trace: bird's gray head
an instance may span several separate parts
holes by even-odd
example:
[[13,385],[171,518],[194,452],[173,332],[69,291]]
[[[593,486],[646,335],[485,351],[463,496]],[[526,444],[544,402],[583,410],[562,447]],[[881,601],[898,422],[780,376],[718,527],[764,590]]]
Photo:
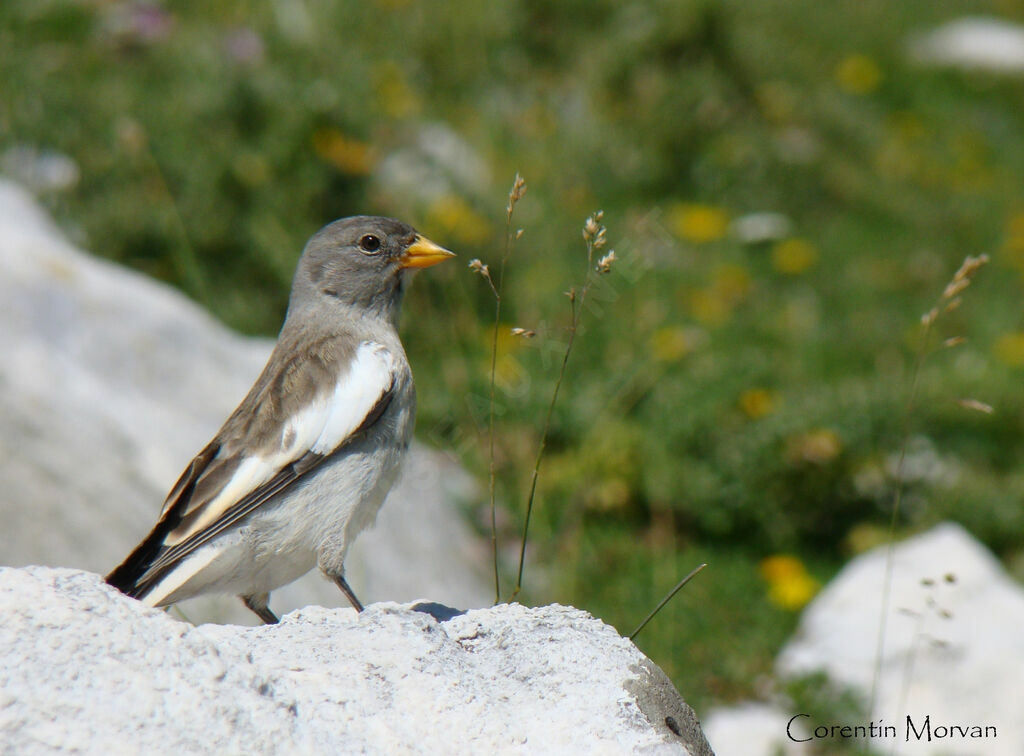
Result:
[[324,302],[333,307],[340,306],[366,315],[381,316],[394,320],[409,272],[441,262],[454,255],[419,234],[412,227],[391,218],[367,216],[356,216],[338,220],[326,226],[311,237],[300,259],[293,284],[289,306],[289,319],[302,309],[322,307]]

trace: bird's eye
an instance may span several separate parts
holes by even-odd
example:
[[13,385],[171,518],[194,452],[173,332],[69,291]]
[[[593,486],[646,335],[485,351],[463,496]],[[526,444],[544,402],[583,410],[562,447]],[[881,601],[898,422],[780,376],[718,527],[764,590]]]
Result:
[[359,241],[359,245],[362,250],[367,253],[375,253],[380,250],[381,242],[377,236],[370,234],[366,234],[361,237]]

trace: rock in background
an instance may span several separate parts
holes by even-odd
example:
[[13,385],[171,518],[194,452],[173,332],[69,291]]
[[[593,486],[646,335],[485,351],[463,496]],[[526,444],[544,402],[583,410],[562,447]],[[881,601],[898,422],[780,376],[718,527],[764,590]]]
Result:
[[983,71],[1018,76],[1024,72],[1024,26],[1003,19],[979,16],[956,19],[911,39],[908,46],[911,59],[923,65],[955,68],[970,71]]
[[[877,703],[869,721],[814,724],[865,724],[872,721],[896,726],[898,738],[847,741],[846,745],[865,745],[887,754],[894,745],[898,754],[957,754],[961,756],[1018,756],[1024,752],[1024,707],[1020,695],[1024,671],[1024,590],[1005,571],[996,558],[957,524],[947,523],[897,545],[894,556],[890,608]],[[777,657],[776,671],[780,678],[792,678],[823,670],[835,682],[858,691],[866,701],[870,694],[888,549],[882,546],[852,560],[806,609],[796,635]],[[706,720],[707,735],[719,756],[750,756],[807,753],[808,744],[786,740],[786,723],[797,712],[781,706],[750,705],[711,712]],[[908,714],[919,730],[927,715],[932,725],[996,726],[996,739],[942,738],[929,742],[905,741]],[[819,741],[826,751],[840,740]]]
[[[245,394],[269,355],[272,341],[242,338],[224,328],[180,293],[139,274],[81,252],[67,242],[31,197],[14,184],[0,181],[0,425],[0,565],[40,564],[81,568],[103,574],[117,564],[154,524],[165,495],[193,455],[207,442]],[[417,446],[396,489],[385,503],[375,529],[363,534],[348,557],[349,580],[364,602],[413,599],[427,595],[459,607],[482,606],[492,600],[486,578],[487,550],[473,538],[455,507],[472,495],[472,483],[460,468],[442,455]],[[279,613],[304,605],[343,606],[346,602],[337,589],[314,573],[272,595],[272,605]],[[235,599],[218,597],[183,603],[184,612],[194,621],[256,621]]]
[[439,605],[375,604],[358,616],[353,610],[308,607],[283,617],[280,625],[249,628],[230,625],[191,626],[127,598],[102,583],[99,576],[71,569],[0,568],[0,738],[10,752],[257,753],[646,753],[711,754],[694,715],[661,670],[610,627],[579,610],[555,605],[531,609],[512,604],[460,614]]

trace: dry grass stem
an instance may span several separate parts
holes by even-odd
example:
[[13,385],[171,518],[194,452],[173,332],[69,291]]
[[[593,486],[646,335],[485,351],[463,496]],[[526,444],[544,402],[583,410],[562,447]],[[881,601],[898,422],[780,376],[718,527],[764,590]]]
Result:
[[[516,585],[512,594],[514,598],[522,589],[526,547],[530,521],[535,501],[537,484],[555,407],[578,330],[587,294],[593,282],[592,272],[594,251],[606,244],[606,229],[601,223],[604,211],[597,211],[585,220],[582,233],[586,246],[587,259],[582,284],[577,292],[576,286],[565,292],[570,302],[571,314],[568,339],[550,402],[547,411],[536,458],[532,473],[525,514]],[[613,262],[614,258],[613,253],[609,253]]]
[[[873,714],[877,703],[878,687],[881,675],[894,568],[895,534],[901,508],[904,485],[904,473],[910,434],[910,423],[916,405],[922,369],[929,352],[933,327],[942,315],[960,306],[961,300],[960,294],[967,288],[980,269],[990,261],[988,255],[983,254],[978,256],[967,256],[942,292],[936,305],[921,317],[923,327],[912,373],[908,399],[905,407],[902,426],[902,441],[896,473],[896,487],[888,530],[888,544],[881,601],[881,608],[868,710],[869,714]],[[954,346],[963,341],[963,337],[954,337],[943,342],[945,346]],[[960,400],[977,403],[969,408],[984,411],[981,407],[991,408],[976,400]]]
[[634,640],[639,633],[676,594],[694,577],[708,565],[704,563],[694,569],[679,582],[659,603],[647,616],[629,636],[629,640]]
[[522,237],[523,230],[519,229],[512,233],[511,222],[515,207],[525,194],[527,186],[522,176],[517,172],[508,196],[508,202],[506,208],[506,224],[504,242],[497,283],[490,274],[489,266],[476,259],[469,262],[469,267],[485,278],[490,287],[495,299],[495,310],[492,340],[489,391],[489,495],[495,598],[495,605],[500,601],[500,579],[498,555],[496,513],[496,468],[495,445],[495,411],[497,354],[502,302],[502,286],[505,275],[505,268],[513,243]]

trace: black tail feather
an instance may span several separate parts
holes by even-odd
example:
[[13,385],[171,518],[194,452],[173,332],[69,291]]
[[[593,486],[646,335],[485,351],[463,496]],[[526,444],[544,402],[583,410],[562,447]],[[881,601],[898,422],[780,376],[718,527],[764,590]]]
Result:
[[199,476],[220,449],[218,445],[211,443],[192,461],[170,493],[176,499],[149,534],[129,555],[123,562],[106,576],[105,580],[109,585],[134,598],[143,598],[167,570],[163,570],[143,581],[143,577],[165,548],[164,543],[167,535],[181,523],[183,512],[194,490]]
[[105,577],[105,581],[113,587],[133,598],[142,598],[153,584],[151,580],[140,583],[142,577],[163,550],[163,541],[169,531],[174,528],[174,523],[168,523],[165,517],[131,553],[125,560]]

